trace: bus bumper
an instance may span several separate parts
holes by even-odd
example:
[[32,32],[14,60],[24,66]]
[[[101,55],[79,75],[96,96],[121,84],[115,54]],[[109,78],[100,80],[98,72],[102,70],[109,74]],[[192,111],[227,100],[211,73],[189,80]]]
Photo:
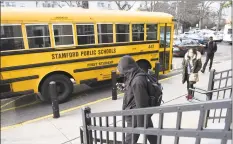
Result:
[[29,90],[14,92],[12,92],[10,85],[11,84],[1,84],[0,87],[0,99],[3,99],[15,97],[24,95],[33,94],[34,92],[34,90]]

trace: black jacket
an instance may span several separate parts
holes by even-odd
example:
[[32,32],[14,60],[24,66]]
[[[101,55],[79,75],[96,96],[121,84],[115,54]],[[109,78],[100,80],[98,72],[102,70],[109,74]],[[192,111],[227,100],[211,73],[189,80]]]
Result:
[[[147,89],[147,80],[145,76],[138,75],[144,73],[146,73],[141,69],[140,69],[136,62],[129,56],[125,56],[123,57],[122,57],[118,65],[118,69],[121,74],[124,74],[126,81],[125,80],[126,89],[124,94],[123,103],[123,110],[125,110],[137,108],[144,108],[149,106],[149,97]],[[137,116],[137,127],[143,127],[144,125],[144,117],[142,116]]]
[[210,41],[206,44],[206,48],[205,46],[207,54],[209,55],[213,55],[217,50],[217,46],[216,42],[212,41]]
[[145,76],[136,76],[143,73],[146,73],[141,69],[140,69],[136,62],[129,56],[125,56],[123,57],[122,57],[118,65],[118,69],[121,74],[125,74],[124,75],[126,79],[126,83],[125,81],[126,88],[123,101],[123,110],[137,108],[141,108],[148,107],[149,105],[149,98],[147,88],[147,80]]

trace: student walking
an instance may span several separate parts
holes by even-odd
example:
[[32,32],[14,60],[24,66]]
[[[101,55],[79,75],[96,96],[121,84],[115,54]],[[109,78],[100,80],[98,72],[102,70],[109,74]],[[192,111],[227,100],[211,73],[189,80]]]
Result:
[[183,71],[182,74],[182,83],[185,84],[183,83],[187,82],[187,87],[188,95],[186,96],[187,100],[189,100],[193,98],[193,94],[191,90],[189,90],[189,88],[193,88],[195,83],[197,83],[199,80],[198,73],[201,69],[202,65],[201,57],[201,53],[199,52],[195,49],[189,49],[187,53],[185,55],[182,64]]
[[207,55],[206,56],[206,60],[201,71],[203,73],[204,73],[207,65],[210,60],[209,68],[209,72],[211,70],[214,57],[214,55],[217,50],[217,46],[216,42],[213,41],[213,37],[211,37],[210,36],[209,41],[206,45],[206,51]]
[[[122,73],[126,79],[125,84],[125,91],[123,101],[123,110],[127,110],[132,109],[149,107],[150,106],[149,101],[149,95],[147,90],[148,82],[145,76],[146,73],[140,68],[139,67],[132,57],[128,56],[123,56],[125,57],[122,57],[118,64],[117,68],[121,75]],[[128,127],[144,127],[144,117],[142,116],[136,116],[133,123],[132,121],[132,116],[126,116],[125,119]],[[140,135],[138,134],[134,134],[134,139],[132,139],[132,134],[127,134],[125,143],[128,144],[132,144],[132,142],[136,144]],[[152,135],[148,135],[147,137],[150,143],[151,144],[156,144],[157,142],[157,136]],[[153,124],[151,119],[151,115],[149,116],[148,117],[148,127],[153,127]],[[134,126],[133,125],[134,122]]]

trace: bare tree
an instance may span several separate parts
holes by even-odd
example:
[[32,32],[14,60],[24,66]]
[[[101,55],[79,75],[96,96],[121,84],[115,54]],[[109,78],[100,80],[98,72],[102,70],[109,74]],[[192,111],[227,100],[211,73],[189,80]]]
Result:
[[201,29],[203,27],[202,24],[203,19],[208,17],[209,15],[210,17],[210,5],[214,3],[213,1],[201,1],[196,12],[196,15],[199,20],[199,28]]
[[[49,1],[44,1],[43,3],[44,7],[53,7],[57,6],[61,8],[65,6],[72,7],[77,7],[88,8],[88,1],[51,1],[53,2]],[[37,2],[36,4],[38,5],[38,1],[35,2]]]
[[127,1],[115,1],[116,5],[117,5],[119,10],[124,10],[128,11],[129,10],[133,7],[136,2],[135,0],[133,3],[134,4],[129,4],[129,2]]
[[218,18],[216,30],[218,31],[220,27],[220,23],[223,13],[223,9],[226,8],[226,4],[229,2],[222,2],[218,3],[220,4],[219,8],[216,13],[217,13],[217,16]]

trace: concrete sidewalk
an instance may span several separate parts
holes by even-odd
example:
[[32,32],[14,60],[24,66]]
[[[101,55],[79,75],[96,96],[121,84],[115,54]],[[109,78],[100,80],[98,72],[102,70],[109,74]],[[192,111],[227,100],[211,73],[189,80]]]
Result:
[[[80,144],[79,133],[79,127],[82,126],[82,120],[81,111],[79,107],[73,109],[62,112],[60,119],[54,119],[49,116],[45,117],[41,120],[33,120],[17,126],[11,128],[9,127],[1,131],[1,140],[2,144],[65,144]],[[165,102],[187,93],[186,84],[183,85],[181,82],[181,74],[161,82],[164,88],[164,97],[163,99]],[[122,98],[120,95],[117,101],[113,101],[110,99],[99,100],[99,102],[95,102],[89,106],[92,112],[111,111],[117,110],[121,110],[122,104]],[[199,116],[198,112],[192,112],[183,114],[181,128],[196,128],[197,126]],[[164,128],[175,128],[176,120],[176,116],[175,112],[170,114],[165,114],[164,121]],[[205,89],[207,89],[209,73],[200,74],[200,82],[195,86]],[[226,62],[214,65],[213,68],[218,71],[228,69],[231,67],[231,61],[226,61]],[[176,104],[189,103],[185,98],[186,97],[182,97],[165,104],[168,105],[172,105]],[[168,144],[173,143],[174,137],[163,137],[163,143]],[[195,139],[191,138],[181,138],[181,143],[187,143],[187,140],[191,140],[193,144]],[[156,114],[153,118],[153,122],[156,128],[158,123]],[[205,96],[196,94],[199,99],[205,100]],[[214,143],[219,141],[213,139],[214,142],[206,141],[206,143],[216,144]],[[121,122],[116,125],[120,126]],[[117,121],[121,119],[119,118]]]

